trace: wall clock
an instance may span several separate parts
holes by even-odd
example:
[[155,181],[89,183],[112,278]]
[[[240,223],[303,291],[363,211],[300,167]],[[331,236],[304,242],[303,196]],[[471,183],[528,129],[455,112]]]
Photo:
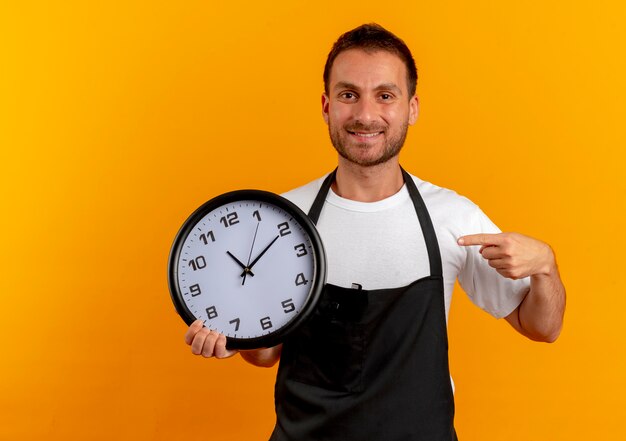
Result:
[[227,336],[227,348],[248,349],[275,346],[310,316],[319,298],[326,279],[326,258],[322,242],[312,221],[295,204],[276,194],[259,190],[238,190],[215,197],[198,208],[182,225],[171,248],[168,265],[169,286],[172,299],[178,313],[188,325],[197,319],[203,320],[206,326]]

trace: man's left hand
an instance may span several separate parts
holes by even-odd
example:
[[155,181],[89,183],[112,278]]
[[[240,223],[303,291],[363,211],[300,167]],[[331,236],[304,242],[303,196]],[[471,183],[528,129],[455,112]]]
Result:
[[517,233],[500,233],[498,234],[476,234],[464,236],[458,239],[458,244],[462,246],[481,246],[479,252],[498,273],[505,277],[512,279],[518,279],[530,276],[542,274],[548,275],[554,271],[555,265],[554,253],[549,245],[536,239]]

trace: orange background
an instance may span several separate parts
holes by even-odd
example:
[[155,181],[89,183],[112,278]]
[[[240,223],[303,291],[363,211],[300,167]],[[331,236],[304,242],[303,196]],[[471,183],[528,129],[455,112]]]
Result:
[[276,370],[251,367],[238,357],[219,362],[192,356],[183,339],[185,325],[175,313],[167,290],[166,261],[175,233],[188,214],[207,199],[225,191],[250,187],[282,192],[316,178],[333,168],[336,159],[320,114],[321,75],[326,55],[337,35],[364,22],[377,21],[405,39],[413,51],[419,68],[420,119],[410,133],[401,161],[414,174],[472,198],[503,230],[518,231],[543,239],[554,247],[568,292],[566,322],[561,338],[553,345],[532,343],[471,305],[457,290],[450,315],[451,370],[456,381],[457,429],[462,440],[583,440],[619,438],[626,413],[625,297],[623,288],[625,163],[626,8],[623,1],[494,2],[490,1],[387,2],[363,1],[197,2],[4,2],[0,7],[0,147],[2,314],[0,325],[0,440],[265,440],[273,427],[273,383]]

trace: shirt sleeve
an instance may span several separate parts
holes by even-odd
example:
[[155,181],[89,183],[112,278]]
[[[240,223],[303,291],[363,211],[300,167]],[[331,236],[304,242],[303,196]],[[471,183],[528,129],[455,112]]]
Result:
[[[479,252],[480,246],[463,247],[466,253],[465,262],[458,276],[459,283],[473,303],[493,316],[497,318],[505,317],[515,310],[523,300],[530,287],[530,277],[514,280],[503,277],[493,268],[489,266],[488,261],[481,256]],[[482,233],[494,234],[502,232],[477,206],[467,225],[468,230],[463,235]]]

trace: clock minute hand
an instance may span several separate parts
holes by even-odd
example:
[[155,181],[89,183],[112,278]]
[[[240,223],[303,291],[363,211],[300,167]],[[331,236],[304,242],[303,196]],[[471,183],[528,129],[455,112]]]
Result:
[[[248,267],[248,270],[251,270],[252,268],[259,260],[269,249],[276,241],[280,236],[281,235],[277,235],[261,253],[252,261]],[[242,277],[245,272],[245,270],[243,274],[242,272]]]
[[[245,264],[244,264],[231,253],[228,250],[226,253],[243,269],[244,269],[244,273],[247,268]],[[247,273],[252,277],[255,275],[248,269],[248,271]]]

